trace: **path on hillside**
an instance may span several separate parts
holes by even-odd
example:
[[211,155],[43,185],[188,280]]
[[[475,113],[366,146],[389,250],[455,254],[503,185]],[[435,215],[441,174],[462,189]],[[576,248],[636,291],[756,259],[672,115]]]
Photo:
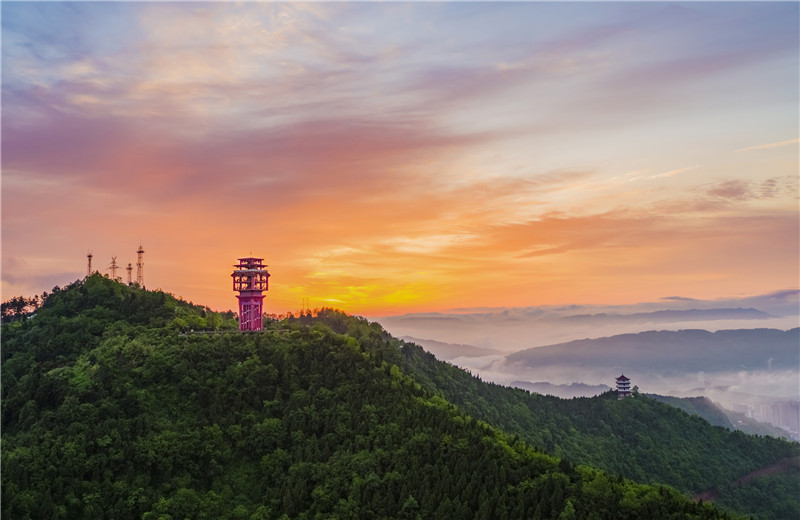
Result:
[[[769,475],[788,471],[794,467],[800,468],[800,456],[796,457],[784,459],[766,467],[758,469],[740,477],[729,485],[731,487],[738,487],[756,478]],[[719,496],[719,491],[716,487],[695,495],[695,500],[711,501],[716,500]]]

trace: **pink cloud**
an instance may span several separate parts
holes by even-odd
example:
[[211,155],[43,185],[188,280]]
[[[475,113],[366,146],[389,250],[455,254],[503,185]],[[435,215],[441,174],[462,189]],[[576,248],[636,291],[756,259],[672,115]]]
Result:
[[[702,156],[703,171],[677,176],[675,166],[702,163],[693,156],[707,144],[682,140],[702,108],[724,97],[709,86],[787,56],[787,35],[756,39],[746,15],[747,38],[730,29],[705,36],[713,6],[635,6],[632,11],[586,5],[598,16],[559,18],[561,6],[542,6],[544,19],[514,17],[514,31],[499,31],[482,23],[494,6],[466,6],[476,18],[453,18],[460,5],[437,5],[431,18],[425,5],[119,5],[130,17],[104,18],[129,39],[112,37],[85,22],[79,35],[67,23],[51,36],[39,29],[4,50],[3,117],[3,237],[4,289],[50,280],[43,272],[81,275],[87,246],[99,256],[126,255],[144,241],[150,281],[194,300],[223,308],[230,306],[229,264],[240,254],[264,255],[275,270],[274,308],[289,310],[303,295],[342,301],[351,310],[478,303],[515,304],[598,297],[622,289],[630,298],[690,289],[692,283],[716,295],[744,283],[760,293],[796,280],[796,227],[780,206],[796,196],[796,181],[785,180],[796,164],[778,165],[762,175],[734,168],[720,181],[705,172],[727,169],[727,158]],[[604,173],[638,162],[644,163],[621,171],[667,172],[668,190],[629,183],[603,182]],[[631,150],[653,132],[659,150],[670,148],[668,164],[649,151]],[[531,13],[540,6],[508,4],[502,13]],[[726,93],[764,91],[733,82]],[[713,43],[717,35],[723,42],[748,43],[744,49]],[[764,142],[755,126],[745,142]],[[60,3],[36,8],[58,14]],[[692,29],[676,43],[677,28]],[[631,121],[647,124],[629,132]],[[757,256],[769,246],[775,254]],[[664,143],[662,135],[681,135]]]

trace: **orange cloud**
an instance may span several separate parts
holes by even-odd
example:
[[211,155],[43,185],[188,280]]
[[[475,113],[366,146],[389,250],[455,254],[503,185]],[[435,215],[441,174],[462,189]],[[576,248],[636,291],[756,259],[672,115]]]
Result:
[[[497,14],[489,4],[470,6],[463,18],[460,5],[284,4],[121,4],[106,12],[85,4],[66,11],[60,3],[31,7],[20,3],[4,7],[3,162],[3,292],[30,294],[82,276],[88,247],[103,268],[112,254],[127,264],[140,241],[146,246],[146,282],[222,310],[235,305],[229,274],[238,255],[264,255],[273,275],[267,308],[279,312],[298,308],[303,298],[355,312],[385,313],[467,306],[639,300],[678,293],[701,297],[725,296],[734,291],[761,293],[797,284],[797,158],[776,154],[734,154],[732,142],[765,142],[764,136],[797,124],[782,114],[796,114],[796,62],[787,53],[795,48],[794,6],[737,6],[708,42],[707,24],[716,6],[679,10],[640,6],[651,18],[597,6],[599,18],[552,17],[537,31],[536,4],[508,5]],[[730,137],[730,121],[764,110],[766,126],[753,125]],[[750,23],[752,9],[764,9],[783,30],[766,32]],[[515,29],[498,31],[484,17],[497,16]],[[791,102],[754,104],[752,92]],[[773,67],[772,75],[746,74],[756,64]],[[670,24],[688,29],[678,46]],[[40,16],[58,21],[59,31],[50,31]]]

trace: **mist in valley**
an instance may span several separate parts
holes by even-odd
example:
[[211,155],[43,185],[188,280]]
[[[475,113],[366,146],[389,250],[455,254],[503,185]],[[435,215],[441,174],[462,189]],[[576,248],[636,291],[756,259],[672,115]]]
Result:
[[[704,396],[727,409],[792,430],[796,438],[800,429],[797,416],[800,403],[800,344],[798,335],[798,291],[783,291],[755,297],[721,300],[698,300],[671,296],[655,302],[623,306],[580,305],[490,309],[457,309],[447,313],[410,314],[375,318],[393,335],[418,344],[441,359],[468,370],[484,380],[564,397],[593,395],[612,388],[616,377],[624,373],[641,392],[682,397]],[[648,331],[666,331],[662,334],[640,334]]]

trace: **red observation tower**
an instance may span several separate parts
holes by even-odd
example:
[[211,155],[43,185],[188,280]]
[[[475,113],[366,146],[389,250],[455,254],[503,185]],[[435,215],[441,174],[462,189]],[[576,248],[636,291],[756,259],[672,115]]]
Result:
[[239,303],[239,331],[257,331],[262,330],[262,318],[264,297],[263,292],[268,290],[268,282],[269,274],[261,258],[246,257],[248,258],[239,258],[239,264],[235,265],[235,270],[232,274],[233,280],[233,290],[240,292],[237,296]]

